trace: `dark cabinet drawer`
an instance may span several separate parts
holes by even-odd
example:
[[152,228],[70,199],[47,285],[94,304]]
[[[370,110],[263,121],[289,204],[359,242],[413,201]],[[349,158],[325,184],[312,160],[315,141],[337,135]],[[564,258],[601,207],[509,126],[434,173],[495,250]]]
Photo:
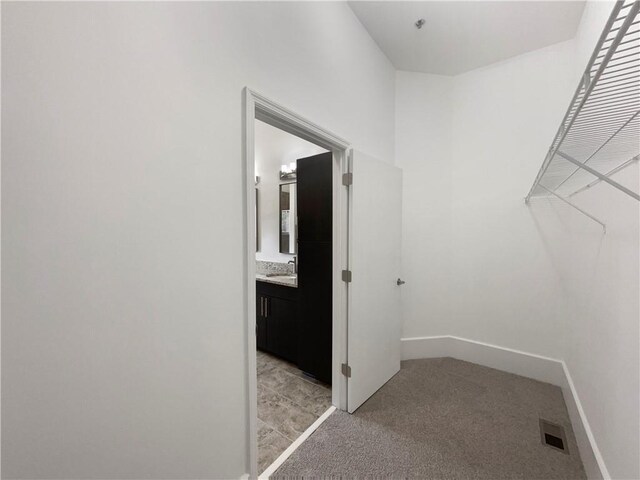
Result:
[[298,329],[299,335],[299,346],[298,365],[300,369],[321,381],[330,384],[332,379],[332,319],[333,315],[332,298],[332,242],[310,242],[300,241],[298,245],[300,265],[298,277],[299,282],[300,310]]
[[333,175],[333,161],[331,152],[321,154],[298,160],[297,165],[297,174],[298,242],[304,241],[308,242],[312,241],[331,242],[333,230],[332,226],[333,218],[332,203],[333,199],[332,187]]

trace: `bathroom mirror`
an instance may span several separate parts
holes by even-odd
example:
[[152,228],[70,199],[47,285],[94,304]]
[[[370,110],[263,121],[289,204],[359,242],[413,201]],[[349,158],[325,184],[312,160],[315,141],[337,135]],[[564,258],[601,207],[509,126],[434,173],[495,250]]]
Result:
[[297,254],[297,223],[296,200],[296,183],[280,184],[279,200],[280,224],[280,253],[289,254]]

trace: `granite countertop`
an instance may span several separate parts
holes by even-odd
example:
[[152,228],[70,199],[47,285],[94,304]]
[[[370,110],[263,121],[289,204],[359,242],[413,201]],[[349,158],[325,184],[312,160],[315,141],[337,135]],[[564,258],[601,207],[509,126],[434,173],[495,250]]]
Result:
[[256,280],[258,281],[281,285],[293,288],[297,288],[297,275],[293,274],[284,274],[280,276],[269,276],[262,274],[256,273]]
[[258,281],[286,286],[288,287],[297,288],[297,275],[295,272],[293,264],[289,263],[266,261],[257,260],[256,265],[256,280]]

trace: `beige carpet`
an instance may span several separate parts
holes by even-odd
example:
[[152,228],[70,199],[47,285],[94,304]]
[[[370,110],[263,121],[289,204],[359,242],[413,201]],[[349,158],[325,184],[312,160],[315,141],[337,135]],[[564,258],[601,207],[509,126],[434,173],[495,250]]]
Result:
[[[403,361],[401,371],[352,415],[336,411],[270,478],[369,478],[392,479],[582,479],[586,477],[579,455],[561,390],[552,385],[450,358]],[[569,455],[541,444],[538,418],[562,425],[566,431]]]

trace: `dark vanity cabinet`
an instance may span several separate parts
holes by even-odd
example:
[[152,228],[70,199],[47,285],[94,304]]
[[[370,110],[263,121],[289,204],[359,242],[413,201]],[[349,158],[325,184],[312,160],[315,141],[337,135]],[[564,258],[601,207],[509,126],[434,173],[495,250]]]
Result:
[[264,282],[256,281],[256,336],[258,349],[275,355],[296,364],[298,360],[298,292],[296,288]]
[[[294,363],[305,373],[329,385],[332,380],[332,288],[333,192],[333,160],[331,152],[297,160],[296,184],[284,184],[280,186],[280,253],[297,253],[297,288],[272,283],[267,280],[257,281],[256,322],[257,348]],[[297,213],[297,230],[291,223],[291,217]],[[295,204],[290,203],[292,193],[296,200]]]

